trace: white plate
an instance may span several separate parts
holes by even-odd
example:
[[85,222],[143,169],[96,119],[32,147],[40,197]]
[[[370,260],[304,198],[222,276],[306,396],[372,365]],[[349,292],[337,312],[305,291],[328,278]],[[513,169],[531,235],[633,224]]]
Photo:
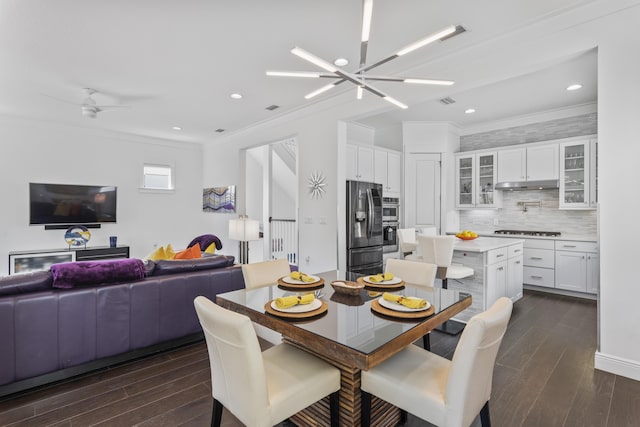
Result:
[[395,277],[391,280],[375,282],[370,280],[371,276],[365,276],[363,279],[365,282],[376,285],[392,285],[397,284],[402,282],[402,279],[398,277]]
[[274,301],[272,301],[271,306],[274,310],[290,313],[304,313],[312,311],[318,309],[323,305],[319,299],[315,299],[314,301],[308,304],[298,304],[292,307],[284,309],[285,308],[278,308]]
[[[425,307],[421,308],[413,309],[400,304],[385,300],[381,296],[378,301],[380,305],[386,308],[396,311],[406,312],[410,312],[423,311],[428,309],[432,306],[428,301]],[[420,299],[413,297],[404,297],[410,299]]]
[[314,281],[312,282],[306,282],[299,280],[294,279],[289,276],[286,276],[282,277],[282,281],[289,284],[301,285],[299,284],[310,285],[316,283],[320,281],[320,278],[316,276],[310,275],[306,275],[309,277],[314,279]]

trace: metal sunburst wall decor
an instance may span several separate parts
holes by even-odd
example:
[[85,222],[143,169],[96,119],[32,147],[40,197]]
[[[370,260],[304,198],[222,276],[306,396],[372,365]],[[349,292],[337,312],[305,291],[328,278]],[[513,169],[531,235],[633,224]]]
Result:
[[321,172],[317,171],[312,173],[308,180],[308,184],[309,192],[312,198],[321,198],[326,191],[324,187],[326,187],[325,178]]

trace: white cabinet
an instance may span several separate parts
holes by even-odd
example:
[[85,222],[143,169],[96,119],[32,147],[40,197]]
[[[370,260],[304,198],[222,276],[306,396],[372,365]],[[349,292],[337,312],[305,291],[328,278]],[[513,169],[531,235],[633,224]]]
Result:
[[556,247],[555,254],[556,259],[555,274],[555,288],[560,289],[581,292],[597,293],[599,286],[599,260],[597,244],[594,242],[570,241],[556,241],[555,246]]
[[374,180],[374,149],[370,147],[359,146],[351,144],[346,144],[346,178],[350,180],[355,180],[373,182]]
[[496,152],[480,152],[476,153],[457,154],[455,157],[456,167],[456,208],[496,208],[501,206],[501,194],[494,190],[497,176],[496,159],[497,159]]
[[515,302],[523,297],[523,244],[519,243],[505,247],[488,251],[486,255],[486,279],[485,310],[489,308],[499,297],[506,296]]
[[523,264],[524,268],[523,277],[524,275],[524,283],[535,286],[555,288],[555,245],[553,240],[525,239]]
[[595,209],[597,205],[597,142],[595,139],[589,140],[588,139],[571,142],[561,143],[560,146],[560,197],[559,204],[559,209]]
[[497,175],[498,182],[530,181],[543,180],[558,179],[559,175],[558,168],[558,144],[548,144],[532,146],[498,150],[497,155],[498,172]]
[[383,184],[383,194],[386,196],[399,197],[401,190],[401,153],[393,151],[375,148],[374,182]]

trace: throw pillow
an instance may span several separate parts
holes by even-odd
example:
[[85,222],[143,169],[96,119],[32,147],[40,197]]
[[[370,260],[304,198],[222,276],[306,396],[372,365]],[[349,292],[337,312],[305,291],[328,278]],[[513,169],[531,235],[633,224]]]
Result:
[[195,245],[189,248],[182,251],[176,253],[174,258],[175,260],[186,259],[193,259],[200,258],[202,257],[201,252],[200,246],[197,242]]
[[216,249],[216,245],[215,243],[211,243],[205,250],[204,252],[208,254],[214,254]]
[[160,246],[150,254],[147,257],[147,259],[154,261],[165,259],[167,259],[166,257],[166,253],[163,247],[161,246]]
[[168,243],[165,249],[166,258],[163,259],[174,259],[176,253],[172,247],[172,245]]

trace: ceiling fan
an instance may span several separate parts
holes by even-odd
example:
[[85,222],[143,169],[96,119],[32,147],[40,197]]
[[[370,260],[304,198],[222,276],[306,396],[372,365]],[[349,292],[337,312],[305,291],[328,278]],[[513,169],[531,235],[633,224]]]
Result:
[[291,53],[327,71],[328,72],[280,71],[266,71],[267,76],[315,78],[325,78],[336,79],[332,82],[306,95],[304,99],[309,99],[327,91],[346,81],[354,83],[357,87],[357,98],[361,100],[364,89],[401,108],[406,109],[408,106],[371,85],[368,81],[387,81],[414,84],[453,85],[455,81],[447,80],[442,80],[370,75],[367,72],[394,59],[409,53],[435,41],[441,41],[466,31],[464,27],[457,25],[451,25],[441,30],[404,47],[393,54],[370,65],[366,65],[366,59],[373,8],[373,0],[363,0],[363,13],[359,68],[353,72],[349,72],[297,46],[291,49]]
[[82,89],[87,97],[80,103],[69,101],[46,95],[47,96],[56,100],[81,107],[81,111],[83,116],[91,118],[96,118],[99,112],[117,108],[126,108],[129,106],[117,105],[97,105],[96,101],[91,96],[99,92],[95,89],[87,88]]

